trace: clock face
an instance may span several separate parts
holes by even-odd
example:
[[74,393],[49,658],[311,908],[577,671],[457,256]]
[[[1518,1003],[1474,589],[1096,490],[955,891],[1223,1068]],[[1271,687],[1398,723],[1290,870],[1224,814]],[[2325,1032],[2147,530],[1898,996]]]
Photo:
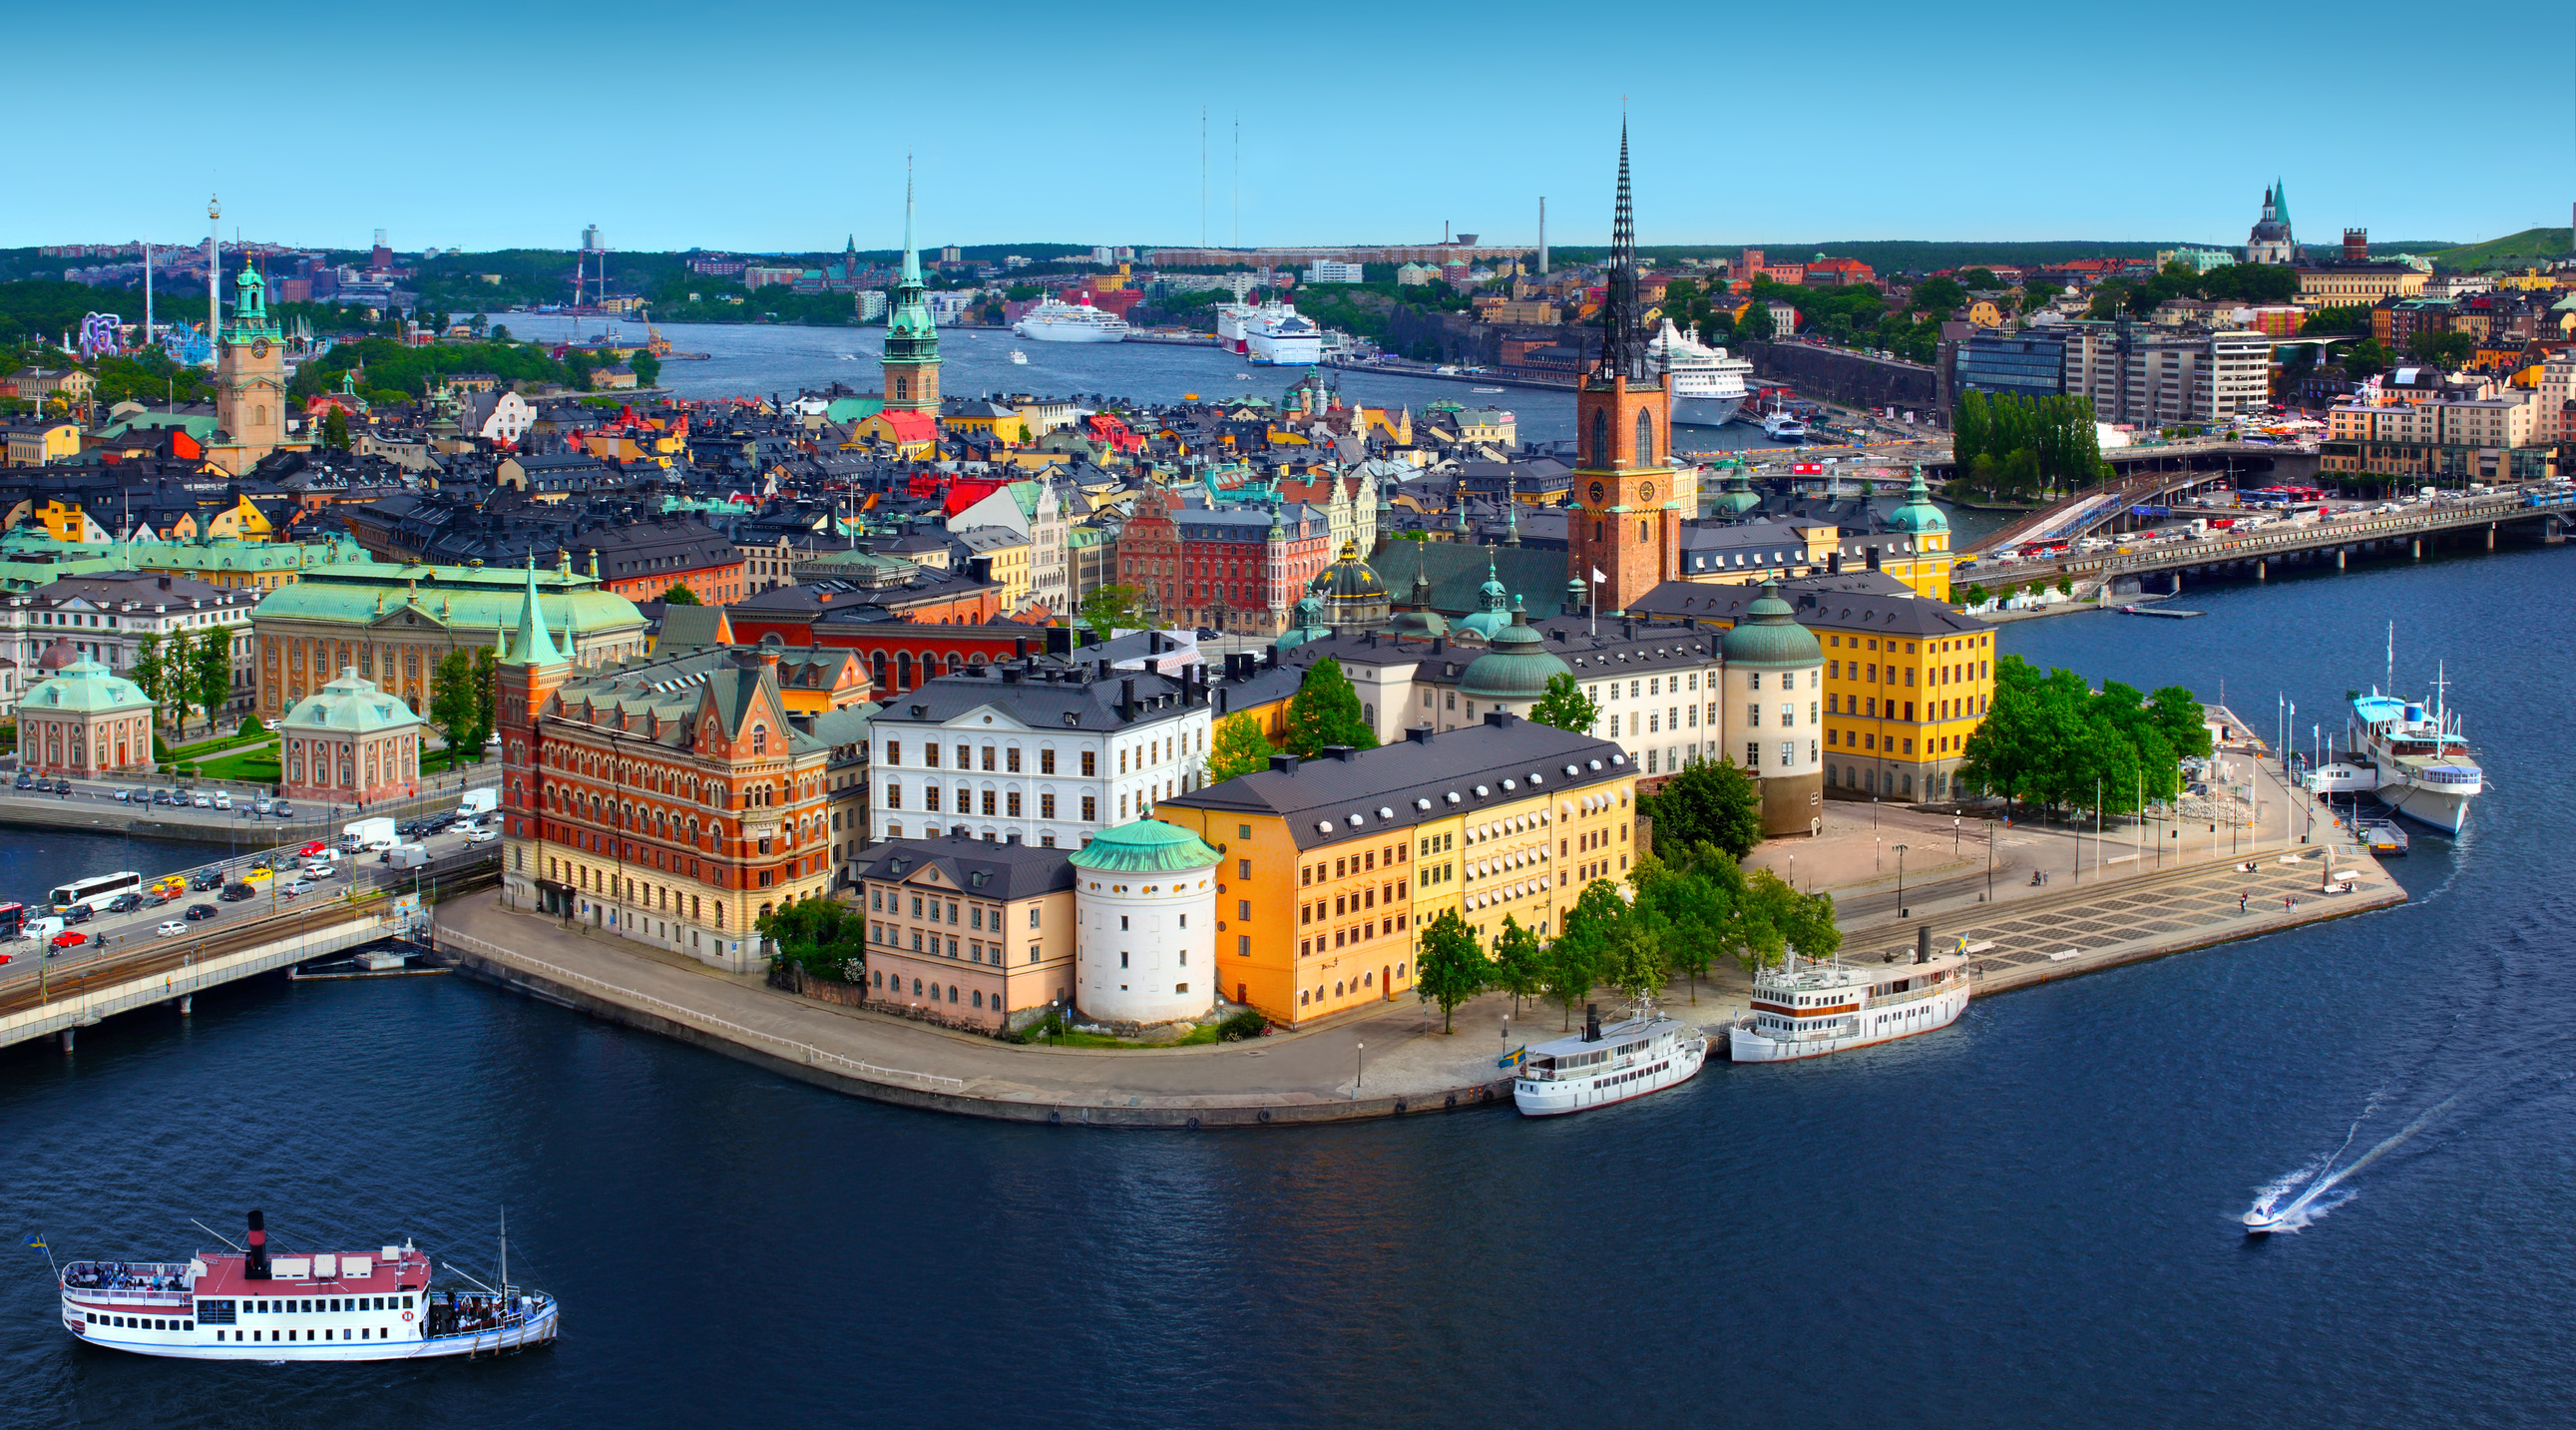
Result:
[[1605,487],[1603,483],[1596,481],[1590,485],[1589,494],[1592,501],[1598,503],[1604,499],[1605,493]]
[[269,345],[265,337],[254,340],[251,346],[251,355],[255,358],[264,358],[267,354]]
[[1639,497],[1642,502],[1650,502],[1654,496],[1654,489],[1652,483],[1642,483],[1639,488]]

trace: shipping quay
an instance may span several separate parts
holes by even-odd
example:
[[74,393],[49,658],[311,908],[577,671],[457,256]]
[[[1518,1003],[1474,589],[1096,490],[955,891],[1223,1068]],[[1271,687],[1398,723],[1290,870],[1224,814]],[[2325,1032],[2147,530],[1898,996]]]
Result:
[[[461,972],[610,1021],[671,1036],[821,1086],[892,1104],[990,1118],[1066,1126],[1191,1129],[1309,1124],[1511,1106],[1501,1053],[1554,1036],[1565,1017],[1555,1006],[1526,1006],[1515,1020],[1507,997],[1487,994],[1457,1009],[1454,1035],[1442,1036],[1436,1008],[1416,1002],[1382,1003],[1304,1031],[1229,1044],[1158,1049],[1072,1049],[1006,1044],[877,1012],[808,999],[598,930],[505,908],[497,895],[478,894],[436,906],[432,945]],[[2227,747],[2232,773],[2252,794],[2242,830],[2175,840],[2168,854],[2152,854],[2143,829],[2135,841],[1995,824],[1992,844],[1957,836],[1967,851],[1926,867],[1908,892],[1866,876],[1836,890],[1846,918],[1845,961],[1911,959],[1919,942],[1968,951],[1980,995],[2396,905],[2407,896],[2375,859],[2266,765],[2263,743],[2245,738]],[[1693,989],[1669,988],[1665,1008],[1714,1032],[1743,1012],[1747,977],[1731,966]],[[1947,815],[1888,813],[1890,839],[1910,817],[1925,853],[1954,836]],[[1872,857],[1867,808],[1837,801],[1836,816],[1857,829],[1863,876]],[[1705,1076],[1760,1076],[1760,1071],[1712,1068]]]

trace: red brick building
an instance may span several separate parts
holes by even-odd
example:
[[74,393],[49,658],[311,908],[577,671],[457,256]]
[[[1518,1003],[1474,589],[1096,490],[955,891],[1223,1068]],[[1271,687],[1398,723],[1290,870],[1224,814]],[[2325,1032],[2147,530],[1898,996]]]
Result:
[[1152,491],[1143,496],[1118,541],[1118,582],[1135,588],[1163,622],[1274,637],[1286,629],[1297,600],[1334,557],[1329,516],[1321,508],[1301,502],[1273,508],[1251,505],[1211,509],[1178,506],[1166,492]]

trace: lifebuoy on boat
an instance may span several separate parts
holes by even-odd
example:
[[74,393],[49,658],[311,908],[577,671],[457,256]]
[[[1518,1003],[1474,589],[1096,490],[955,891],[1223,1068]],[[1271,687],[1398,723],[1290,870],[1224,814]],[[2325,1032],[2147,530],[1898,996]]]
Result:
[[413,1320],[413,1313],[410,1311],[403,1311],[400,1318],[407,1322]]

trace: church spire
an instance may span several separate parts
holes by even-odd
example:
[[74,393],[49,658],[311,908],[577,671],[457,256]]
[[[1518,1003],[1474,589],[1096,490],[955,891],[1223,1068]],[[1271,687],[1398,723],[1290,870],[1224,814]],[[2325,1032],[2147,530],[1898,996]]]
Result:
[[557,652],[547,629],[540,604],[536,570],[532,551],[528,559],[526,596],[511,659],[513,663],[532,666],[552,665],[563,659]]
[[1645,377],[1639,318],[1628,131],[1623,117],[1606,300],[1602,313],[1603,345],[1597,375],[1642,381]]

